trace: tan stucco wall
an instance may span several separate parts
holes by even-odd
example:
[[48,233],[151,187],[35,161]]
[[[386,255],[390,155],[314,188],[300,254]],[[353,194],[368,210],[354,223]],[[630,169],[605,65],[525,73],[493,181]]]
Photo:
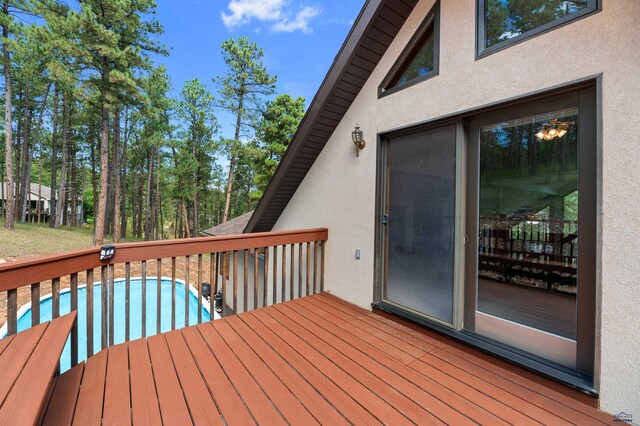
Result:
[[[440,75],[411,88],[377,100],[377,87],[432,5],[433,0],[423,0],[419,4],[324,149],[276,225],[276,230],[326,226],[329,230],[326,264],[326,288],[338,296],[368,308],[373,298],[375,189],[376,175],[376,134],[393,129],[567,83],[575,80],[602,73],[602,163],[600,197],[601,221],[599,252],[601,263],[598,280],[601,300],[600,383],[601,409],[611,412],[630,412],[640,418],[640,106],[640,0],[604,0],[603,11],[479,60],[475,61],[475,8],[470,0],[445,0],[441,2]],[[358,121],[369,143],[359,158],[355,157],[350,133]],[[353,256],[356,249],[362,249],[362,259],[357,262]]]

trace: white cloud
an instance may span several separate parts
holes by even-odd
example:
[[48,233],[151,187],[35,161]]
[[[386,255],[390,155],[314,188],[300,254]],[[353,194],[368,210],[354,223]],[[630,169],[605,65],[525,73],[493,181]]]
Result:
[[288,5],[286,0],[230,0],[228,7],[229,13],[222,12],[222,20],[225,26],[229,29],[233,29],[246,24],[255,19],[259,21],[272,23],[271,29],[278,32],[289,32],[298,31],[308,32],[313,31],[309,25],[310,21],[321,12],[320,8],[307,6],[303,8],[294,16],[292,12],[286,9]]
[[321,12],[320,8],[316,7],[304,7],[295,17],[292,21],[286,18],[279,21],[272,25],[272,30],[280,32],[293,32],[299,30],[305,32],[313,31],[309,26],[310,20],[319,15]]

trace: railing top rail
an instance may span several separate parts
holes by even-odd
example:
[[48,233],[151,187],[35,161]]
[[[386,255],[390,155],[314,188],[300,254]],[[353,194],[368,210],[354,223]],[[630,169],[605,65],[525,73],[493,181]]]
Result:
[[39,282],[99,267],[104,265],[184,256],[273,246],[327,240],[329,231],[325,228],[283,231],[171,240],[166,240],[115,244],[115,256],[108,262],[99,261],[100,247],[94,247],[6,263],[0,265],[0,291],[6,291]]

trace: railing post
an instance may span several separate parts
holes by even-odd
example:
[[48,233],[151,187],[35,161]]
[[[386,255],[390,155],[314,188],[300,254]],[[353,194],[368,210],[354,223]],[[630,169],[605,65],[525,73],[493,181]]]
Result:
[[8,335],[12,335],[17,333],[17,289],[7,290],[7,329]]
[[185,287],[185,307],[184,305],[185,313],[185,318],[184,325],[185,327],[189,326],[189,310],[190,288],[189,290],[190,282],[190,256],[185,256],[185,270],[186,274]]
[[59,317],[60,309],[59,311],[60,306],[59,302],[60,286],[60,278],[53,278],[52,281],[52,319],[55,319]]
[[209,308],[210,320],[213,321],[215,316],[215,297],[218,291],[217,285],[218,275],[218,264],[217,260],[218,258],[218,254],[210,253],[210,278],[211,292],[209,300]]
[[128,261],[125,265],[125,342],[128,342],[130,339],[130,264]]
[[326,241],[322,241],[320,242],[321,250],[321,272],[320,291],[324,293],[324,285],[325,265],[325,245]]
[[171,330],[175,330],[176,318],[176,259],[174,256],[172,259],[172,272],[171,270],[172,275],[171,279],[172,281],[171,296]]
[[147,317],[147,302],[146,304],[147,298],[147,265],[146,261],[142,261],[141,268],[142,281],[141,284],[141,304],[142,302],[141,311],[141,337],[144,338],[146,337]]
[[197,281],[196,286],[198,299],[197,310],[198,308],[197,315],[197,322],[199,325],[202,321],[202,276],[203,258],[202,254],[198,254],[198,262]]
[[237,298],[238,282],[237,265],[238,251],[233,251],[233,313],[237,315]]
[[157,334],[161,334],[161,302],[162,280],[162,272],[161,259],[157,259],[156,267],[157,269],[156,278],[157,290],[156,313],[156,324]]
[[[78,322],[77,317],[73,325],[71,332],[71,367],[77,365],[78,361]],[[70,276],[70,291],[71,311],[78,311],[78,276],[76,272]]]
[[94,307],[94,271],[92,269],[86,271],[86,304],[87,308],[86,315],[87,353],[87,357],[92,356],[94,352]]
[[106,348],[108,343],[108,334],[109,330],[108,325],[108,314],[107,312],[109,303],[108,302],[108,285],[107,266],[103,265],[101,268],[101,348],[102,350]]
[[[269,247],[265,247],[264,250],[264,264],[263,291],[263,307],[267,306],[268,283],[268,276],[269,254]],[[274,289],[274,295],[275,293],[275,287]]]
[[113,264],[108,267],[109,294],[109,347],[114,345],[114,337],[115,332],[114,321],[115,297],[114,268]]
[[40,323],[40,283],[35,283],[31,285],[31,305],[32,327]]

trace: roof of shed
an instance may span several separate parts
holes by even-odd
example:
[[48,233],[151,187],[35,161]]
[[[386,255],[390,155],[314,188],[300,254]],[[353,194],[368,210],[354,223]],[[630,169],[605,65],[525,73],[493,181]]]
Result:
[[202,235],[209,236],[214,236],[233,235],[242,234],[246,226],[254,211],[253,210],[242,215],[223,223],[203,231],[202,230]]
[[286,207],[324,147],[391,43],[413,10],[419,0],[367,0],[328,73],[323,81],[255,211],[246,226],[244,232],[262,232],[271,230]]

